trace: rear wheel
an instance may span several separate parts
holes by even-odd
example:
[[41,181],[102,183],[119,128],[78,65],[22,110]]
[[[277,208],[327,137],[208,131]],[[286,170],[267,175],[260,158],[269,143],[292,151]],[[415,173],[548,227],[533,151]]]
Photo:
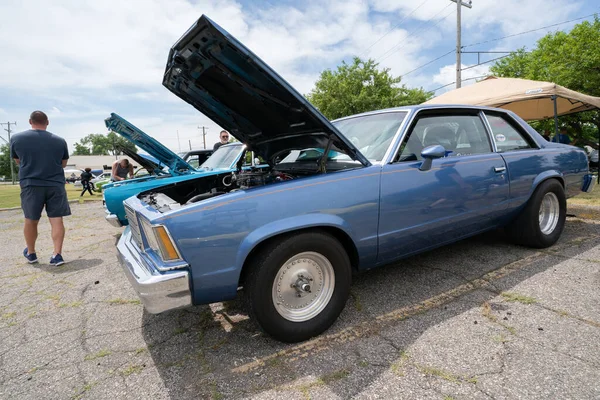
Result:
[[553,245],[559,238],[564,228],[566,216],[566,199],[562,185],[556,179],[551,179],[541,183],[535,191],[533,195],[524,209],[521,213],[508,227],[508,233],[513,241],[519,244],[537,248],[544,248]]
[[343,309],[348,298],[351,281],[351,270],[349,258],[343,246],[332,236],[321,232],[306,232],[274,240],[265,247],[250,261],[249,270],[244,289],[247,304],[251,315],[258,323],[264,331],[276,339],[286,342],[297,342],[309,339],[323,332],[333,324]]

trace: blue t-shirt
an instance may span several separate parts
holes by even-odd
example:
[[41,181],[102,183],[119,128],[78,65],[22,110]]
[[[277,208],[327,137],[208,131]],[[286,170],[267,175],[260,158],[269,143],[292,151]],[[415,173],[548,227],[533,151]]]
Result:
[[553,137],[552,142],[556,142],[566,144],[570,144],[571,142],[570,138],[569,136],[565,134],[559,133],[559,134]]
[[20,160],[19,169],[19,181],[21,187],[34,186],[53,186],[64,187],[65,183],[64,170],[62,166],[62,161],[69,158],[67,143],[64,139],[49,132],[44,130],[29,130],[16,134],[12,137],[10,143],[11,157]]

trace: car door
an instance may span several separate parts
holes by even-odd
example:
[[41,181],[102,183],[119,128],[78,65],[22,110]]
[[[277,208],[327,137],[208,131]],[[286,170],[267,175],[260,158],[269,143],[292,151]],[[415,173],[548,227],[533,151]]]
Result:
[[[378,262],[386,262],[460,239],[493,226],[506,207],[509,189],[505,163],[502,157],[492,151],[489,134],[485,127],[482,115],[476,110],[461,110],[443,111],[438,110],[420,111],[409,126],[398,151],[390,163],[383,166],[381,181]],[[429,169],[420,170],[425,165],[420,151],[431,145],[443,145],[446,157],[434,159]]]

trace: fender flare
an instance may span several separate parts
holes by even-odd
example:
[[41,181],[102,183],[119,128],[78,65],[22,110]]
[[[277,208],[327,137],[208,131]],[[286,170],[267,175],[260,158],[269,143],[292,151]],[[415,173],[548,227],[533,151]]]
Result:
[[564,190],[566,191],[564,175],[560,171],[554,170],[548,170],[538,175],[534,180],[530,191],[527,198],[531,198],[532,194],[538,187],[541,183],[549,179],[556,178],[562,185]]
[[267,240],[279,235],[298,230],[323,227],[331,227],[336,228],[342,231],[356,244],[352,230],[347,222],[338,216],[329,214],[314,213],[310,214],[300,215],[278,220],[262,226],[251,232],[243,239],[238,248],[238,252],[236,258],[236,264],[237,268],[241,274],[244,265],[251,252]]

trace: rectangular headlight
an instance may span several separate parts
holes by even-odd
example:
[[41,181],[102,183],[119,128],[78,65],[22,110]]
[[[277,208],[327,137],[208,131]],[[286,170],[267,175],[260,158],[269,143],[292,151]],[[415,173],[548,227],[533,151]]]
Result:
[[142,223],[142,227],[144,231],[149,247],[161,256],[164,261],[173,261],[181,259],[181,258],[166,228],[162,225],[152,226],[149,221],[141,217]]

